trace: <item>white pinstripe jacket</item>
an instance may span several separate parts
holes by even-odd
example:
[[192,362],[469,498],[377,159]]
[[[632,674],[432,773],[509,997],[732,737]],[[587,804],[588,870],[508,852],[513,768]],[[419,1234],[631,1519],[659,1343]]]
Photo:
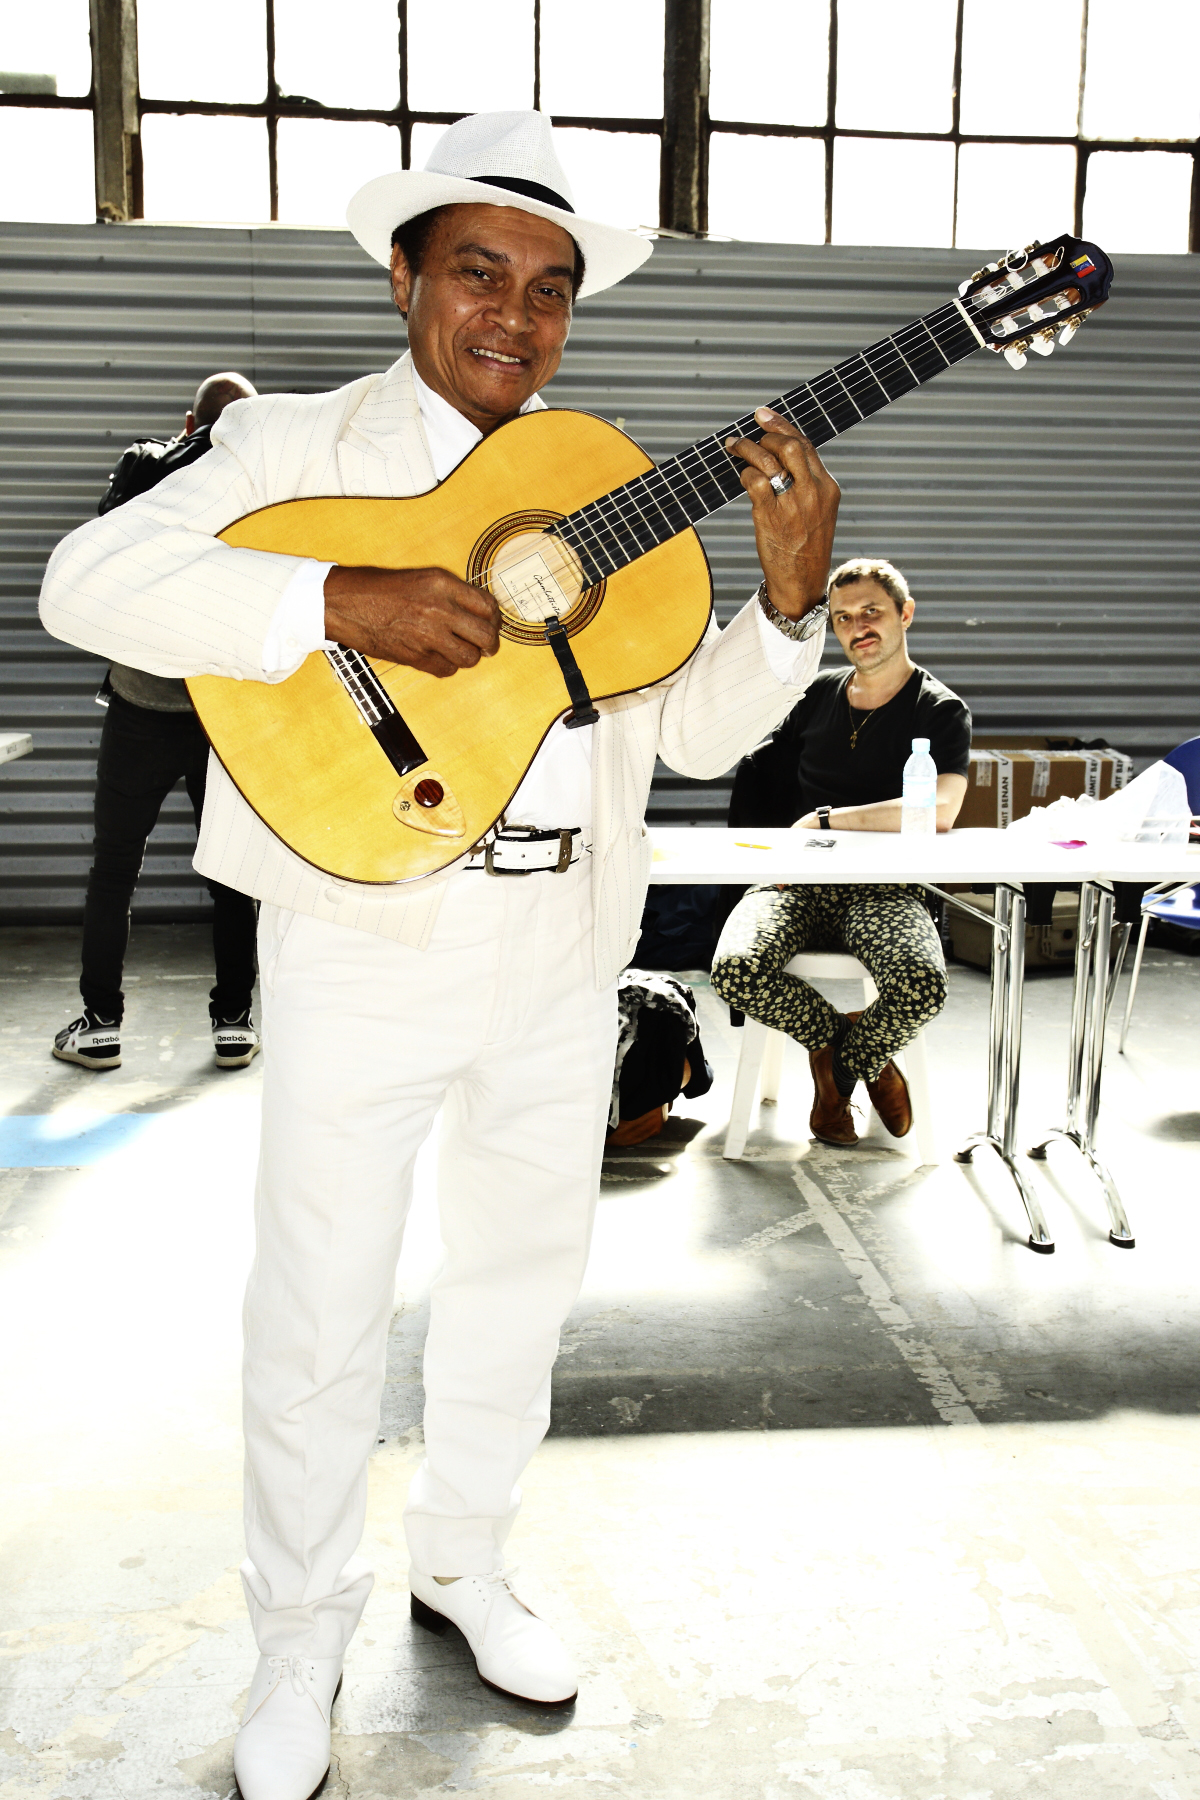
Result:
[[[287,499],[331,494],[394,497],[426,492],[435,482],[406,356],[390,369],[328,394],[264,396],[230,405],[214,428],[212,452],[129,504],[83,525],[61,542],[50,559],[41,594],[41,618],[51,634],[87,650],[165,677],[209,673],[265,681],[262,663],[264,639],[282,593],[298,566],[295,558],[225,546],[214,535],[250,511]],[[657,755],[682,774],[711,779],[724,773],[786,715],[819,665],[823,632],[804,644],[799,686],[780,683],[768,665],[752,604],[746,606],[723,632],[714,628],[683,670],[658,687],[600,704],[593,742],[593,886],[597,983],[603,987],[625,965],[637,939],[651,863],[643,817]],[[195,867],[206,876],[266,901],[423,948],[435,923],[445,876],[384,888],[331,880],[290,851],[253,812],[213,755]]]

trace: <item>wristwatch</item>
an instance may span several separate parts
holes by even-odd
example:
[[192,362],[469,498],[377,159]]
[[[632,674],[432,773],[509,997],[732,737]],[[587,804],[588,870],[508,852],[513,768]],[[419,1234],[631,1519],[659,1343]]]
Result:
[[767,620],[786,637],[797,642],[805,641],[828,621],[828,602],[823,600],[800,619],[793,619],[776,608],[767,596],[767,586],[765,578],[760,584],[754,597]]
[[816,808],[816,813],[819,829],[825,833],[832,829],[830,816],[831,810],[827,804]]

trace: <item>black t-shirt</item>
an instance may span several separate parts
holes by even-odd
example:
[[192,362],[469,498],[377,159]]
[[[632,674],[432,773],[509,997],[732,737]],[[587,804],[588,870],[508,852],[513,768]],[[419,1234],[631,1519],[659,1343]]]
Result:
[[[730,807],[731,826],[787,826],[822,804],[835,808],[865,805],[901,796],[903,769],[915,737],[927,737],[938,773],[970,774],[971,715],[963,700],[925,670],[917,667],[905,687],[881,708],[850,714],[845,691],[854,671],[847,668],[821,671],[772,737],[739,766]],[[858,731],[855,747],[850,748],[853,727]]]

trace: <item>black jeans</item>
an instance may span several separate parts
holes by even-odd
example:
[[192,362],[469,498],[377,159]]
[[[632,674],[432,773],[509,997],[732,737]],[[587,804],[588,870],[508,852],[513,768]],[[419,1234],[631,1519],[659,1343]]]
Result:
[[[122,972],[130,925],[130,902],[141,870],[147,840],[167,795],[182,776],[199,826],[205,791],[208,744],[194,712],[160,712],[136,706],[113,694],[104,721],[99,752],[94,819],[94,859],[86,891],[80,988],[84,1002],[105,1020],[123,1019]],[[207,883],[214,902],[213,937],[216,983],[210,993],[210,1013],[214,1018],[235,1019],[249,1006],[255,979],[256,902],[216,882]]]

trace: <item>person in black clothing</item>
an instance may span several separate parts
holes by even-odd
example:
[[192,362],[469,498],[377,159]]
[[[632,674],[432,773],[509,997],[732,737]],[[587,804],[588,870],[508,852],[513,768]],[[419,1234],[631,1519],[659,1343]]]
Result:
[[[56,1035],[52,1054],[91,1069],[111,1069],[121,1063],[120,1027],[123,1016],[122,970],[129,932],[131,900],[142,865],[147,840],[167,795],[182,776],[200,828],[209,746],[182,682],[113,664],[98,697],[107,707],[99,750],[94,809],[94,859],[85,896],[81,983],[84,1013]],[[249,1015],[255,976],[256,905],[251,898],[212,881],[215,983],[209,999],[216,1062],[226,1068],[247,1066],[260,1046]],[[199,387],[181,433],[173,440],[141,439],[123,453],[98,509],[102,514],[147,491],[209,450],[212,426],[229,403],[257,393],[243,376],[230,372],[211,376]]]
[[[913,1122],[907,1086],[891,1057],[943,1008],[946,994],[944,959],[921,889],[903,886],[769,885],[751,889],[733,910],[719,938],[711,984],[728,1003],[766,1025],[786,1031],[809,1049],[815,1088],[810,1128],[821,1141],[848,1146],[858,1142],[849,1101],[860,1078],[885,1125],[896,1137],[905,1135]],[[950,830],[966,793],[971,735],[970,711],[957,695],[908,658],[906,635],[916,607],[903,576],[888,562],[862,558],[843,564],[829,579],[830,622],[853,668],[821,671],[775,734],[738,767],[729,819],[737,827],[792,825],[804,829],[899,831],[903,769],[915,737],[926,737],[937,769],[937,829]],[[808,984],[784,972],[791,958],[805,950],[850,953],[866,964],[880,993],[862,1013],[841,1014]]]

